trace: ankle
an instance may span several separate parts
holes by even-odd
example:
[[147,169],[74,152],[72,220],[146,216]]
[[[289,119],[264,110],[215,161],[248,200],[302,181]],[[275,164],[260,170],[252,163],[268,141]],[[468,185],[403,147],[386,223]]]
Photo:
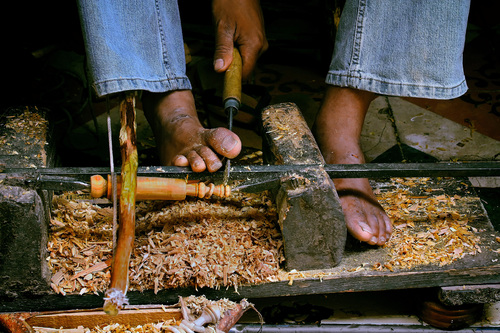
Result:
[[336,99],[343,100],[345,99],[351,102],[355,102],[358,104],[367,106],[376,98],[376,94],[372,92],[348,87],[328,86],[326,93],[326,97],[327,99],[332,97]]
[[145,115],[152,127],[161,126],[159,127],[166,128],[172,126],[176,126],[186,120],[190,119],[200,126],[198,119],[194,98],[190,90],[180,90],[161,93],[154,93],[148,92],[143,95],[143,106]]

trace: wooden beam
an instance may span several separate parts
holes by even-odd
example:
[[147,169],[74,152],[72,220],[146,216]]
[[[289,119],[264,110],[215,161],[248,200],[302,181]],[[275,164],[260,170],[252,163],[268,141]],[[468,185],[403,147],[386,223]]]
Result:
[[269,151],[268,158],[275,164],[316,164],[316,167],[309,167],[282,178],[282,185],[275,196],[284,243],[285,256],[287,269],[307,270],[326,269],[339,265],[343,254],[347,232],[341,205],[333,183],[322,166],[325,162],[313,136],[297,106],[292,103],[281,103],[264,108],[262,115],[265,141]]

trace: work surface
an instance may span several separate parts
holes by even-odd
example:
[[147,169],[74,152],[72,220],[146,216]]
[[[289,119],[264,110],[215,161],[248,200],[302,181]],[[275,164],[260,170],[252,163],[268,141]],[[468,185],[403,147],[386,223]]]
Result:
[[[250,198],[239,205],[231,204],[233,212],[220,203],[194,201],[179,212],[182,202],[149,206],[163,209],[163,213],[143,212],[138,214],[139,218],[135,249],[132,258],[129,298],[131,304],[176,303],[179,296],[198,294],[214,299],[224,297],[232,299],[363,291],[383,290],[494,283],[500,283],[500,235],[493,228],[480,201],[466,180],[454,179],[397,178],[372,182],[379,200],[395,223],[393,237],[385,247],[374,247],[362,244],[352,239],[348,240],[342,262],[337,267],[316,271],[285,271],[279,268],[283,251],[271,202],[262,198],[253,211]],[[87,215],[75,210],[75,219],[101,227],[103,240],[92,239],[92,232],[78,241],[78,228],[64,230],[69,224],[63,217],[53,220],[52,234],[63,240],[52,248],[48,263],[53,272],[52,285],[54,291],[64,295],[48,295],[39,300],[41,307],[57,308],[98,307],[102,305],[102,291],[106,288],[109,275],[110,241],[109,207],[106,225],[98,219],[103,212],[93,216],[87,207]],[[215,222],[207,216],[207,209],[216,220],[225,211],[236,216],[229,222]],[[199,243],[177,242],[182,233]],[[209,223],[218,223],[221,232],[210,231]],[[174,216],[183,221],[183,226],[173,223]],[[49,237],[49,247],[57,239]],[[210,244],[203,245],[204,236]],[[228,243],[227,239],[233,239],[236,243]],[[217,249],[218,239],[222,245]],[[196,218],[197,214],[205,217]]]

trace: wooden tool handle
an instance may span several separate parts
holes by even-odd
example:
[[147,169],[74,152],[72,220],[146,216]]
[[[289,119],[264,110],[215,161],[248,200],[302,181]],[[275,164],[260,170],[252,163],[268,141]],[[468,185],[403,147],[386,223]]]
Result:
[[232,98],[236,100],[240,103],[241,101],[242,77],[242,60],[239,52],[237,48],[233,48],[233,59],[228,69],[226,70],[224,80],[223,101],[225,102],[227,99]]
[[[178,179],[159,177],[137,177],[136,201],[149,200],[183,200],[188,196],[192,196],[200,198],[208,198],[214,195],[220,197],[228,197],[231,191],[229,186],[208,184],[200,182],[194,183],[187,183],[185,179]],[[112,185],[110,174],[107,180],[100,175],[95,175],[91,177],[91,197],[98,198],[105,196],[110,199],[112,198]],[[121,194],[121,177],[117,176],[117,193]]]

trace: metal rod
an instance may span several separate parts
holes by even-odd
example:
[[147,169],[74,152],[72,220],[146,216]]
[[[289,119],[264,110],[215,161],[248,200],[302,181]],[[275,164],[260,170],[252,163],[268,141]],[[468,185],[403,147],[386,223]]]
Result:
[[[489,177],[500,176],[500,162],[496,161],[486,162],[457,162],[435,163],[383,163],[320,165],[315,164],[299,165],[267,165],[243,166],[235,165],[231,166],[231,172],[237,180],[241,179],[254,178],[264,175],[284,175],[296,172],[304,172],[311,168],[323,167],[332,178],[376,178],[399,177]],[[61,167],[59,168],[42,168],[38,169],[16,168],[5,169],[0,175],[0,179],[16,177],[27,182],[43,182],[45,178],[50,178],[53,182],[54,176],[71,177],[76,180],[88,181],[90,176],[97,174],[109,174],[111,169],[104,167]],[[145,167],[138,167],[138,176],[170,177],[175,178],[185,178],[203,180],[223,180],[223,171],[213,173],[207,172],[195,173],[188,167],[162,166],[155,166]]]
[[112,187],[113,216],[112,219],[112,240],[113,256],[115,252],[117,240],[117,231],[118,227],[117,220],[117,180],[114,165],[114,158],[112,138],[111,113],[110,112],[109,98],[110,97],[106,96],[107,120],[108,140],[108,144],[110,163],[110,171]]
[[[228,113],[228,128],[231,132],[232,131],[233,125],[233,117],[237,112],[238,111],[235,107],[231,106],[226,110]],[[225,167],[224,172],[223,182],[226,186],[228,184],[231,166],[231,159],[227,158]]]

